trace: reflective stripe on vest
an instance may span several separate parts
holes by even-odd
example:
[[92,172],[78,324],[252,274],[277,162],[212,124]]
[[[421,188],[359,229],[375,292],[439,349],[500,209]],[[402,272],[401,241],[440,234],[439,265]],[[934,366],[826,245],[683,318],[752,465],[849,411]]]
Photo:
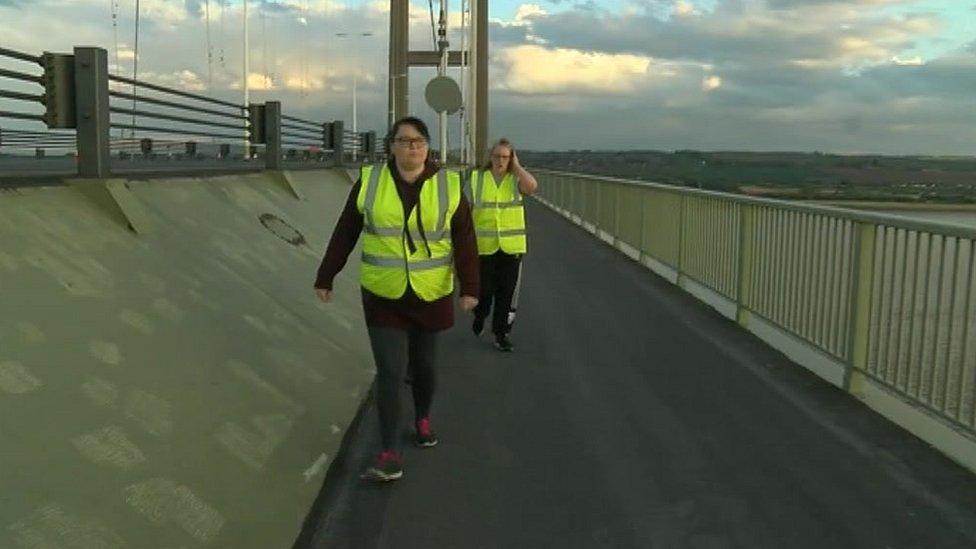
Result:
[[[363,166],[360,179],[364,184],[357,198],[357,207],[363,215],[363,249],[360,276],[362,286],[374,294],[391,299],[401,298],[409,284],[417,296],[426,301],[434,301],[453,292],[453,250],[450,235],[450,220],[459,205],[461,191],[458,175],[441,170],[432,178],[422,182],[417,204],[404,220],[403,206],[388,165]],[[406,239],[407,231],[417,245],[414,254],[409,252]],[[417,227],[417,208],[422,211],[423,229]],[[420,245],[425,239],[428,246]]]
[[518,189],[516,179],[510,174],[506,174],[500,183],[496,182],[490,170],[472,171],[471,184],[472,211],[479,251],[479,255],[490,255],[500,250],[509,254],[524,254],[527,248],[523,198]]

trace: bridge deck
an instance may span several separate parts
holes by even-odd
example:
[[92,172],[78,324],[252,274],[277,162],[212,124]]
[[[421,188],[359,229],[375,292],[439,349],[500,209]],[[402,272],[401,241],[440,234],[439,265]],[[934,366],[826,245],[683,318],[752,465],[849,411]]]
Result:
[[958,548],[976,546],[976,478],[920,441],[791,362],[701,304],[534,202],[529,209],[531,235],[513,355],[499,354],[485,338],[476,342],[466,316],[445,336],[434,419],[442,444],[431,450],[407,449],[404,480],[385,486],[361,485],[355,477],[377,446],[376,416],[369,408],[312,515],[299,547],[364,548],[719,547],[923,547]]

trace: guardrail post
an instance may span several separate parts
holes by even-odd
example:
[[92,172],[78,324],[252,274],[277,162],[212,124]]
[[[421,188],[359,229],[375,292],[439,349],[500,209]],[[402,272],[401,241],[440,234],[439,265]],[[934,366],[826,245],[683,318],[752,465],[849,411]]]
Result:
[[44,73],[43,77],[45,92],[44,99],[45,111],[44,120],[49,129],[75,129],[77,125],[76,117],[77,113],[74,69],[75,57],[71,54],[45,53],[42,58]]
[[78,155],[78,173],[79,177],[104,178],[110,176],[110,125],[107,51],[101,48],[87,47],[76,47],[74,51],[74,80],[76,103],[76,116],[77,126],[76,135]]
[[364,134],[364,151],[367,161],[371,163],[375,163],[377,151],[376,135],[376,131],[369,131]]
[[853,391],[851,385],[852,369],[866,370],[870,329],[871,303],[875,252],[876,224],[857,222],[854,226],[854,256],[852,280],[848,343],[848,356],[849,366],[844,382],[845,389]]
[[343,121],[338,120],[331,123],[329,128],[330,132],[330,137],[335,160],[335,165],[340,167],[344,165],[345,148],[344,129]]
[[266,106],[265,104],[252,103],[247,106],[247,114],[248,142],[254,144],[266,144],[265,128]]
[[684,250],[686,211],[687,206],[686,204],[685,193],[678,193],[679,203],[678,236],[678,251],[676,265],[677,274],[676,277],[676,283],[680,288],[683,276],[684,260]]
[[265,153],[265,167],[269,170],[280,170],[282,163],[281,114],[281,103],[278,101],[270,101],[265,104],[264,121]]
[[150,138],[142,138],[140,141],[140,151],[142,154],[144,159],[148,159],[153,151],[153,140]]
[[740,203],[737,207],[739,208],[738,238],[737,273],[736,304],[737,308],[736,319],[739,324],[744,326],[748,323],[747,312],[747,306],[752,300],[749,283],[752,277],[754,264],[754,255],[753,236],[755,232],[755,218],[756,210],[752,206]]

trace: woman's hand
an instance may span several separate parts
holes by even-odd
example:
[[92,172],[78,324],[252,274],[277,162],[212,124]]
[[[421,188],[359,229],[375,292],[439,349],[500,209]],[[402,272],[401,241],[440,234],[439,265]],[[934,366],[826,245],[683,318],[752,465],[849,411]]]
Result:
[[321,302],[325,303],[329,303],[333,294],[332,290],[320,288],[316,288],[315,291],[318,298]]
[[538,183],[534,176],[524,169],[518,160],[517,154],[514,149],[511,149],[511,171],[515,174],[518,179],[518,188],[520,193],[524,195],[529,196],[535,193],[538,187]]
[[472,311],[478,304],[478,298],[472,296],[462,295],[459,299],[460,307],[465,311]]
[[522,169],[518,159],[517,154],[514,148],[511,149],[511,160],[510,158],[511,168],[513,171]]

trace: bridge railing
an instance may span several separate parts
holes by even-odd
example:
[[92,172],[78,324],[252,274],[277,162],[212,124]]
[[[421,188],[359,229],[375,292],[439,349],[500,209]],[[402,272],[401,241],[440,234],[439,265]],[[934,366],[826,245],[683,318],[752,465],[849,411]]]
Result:
[[783,350],[836,385],[858,394],[871,381],[972,439],[976,427],[976,229],[896,216],[698,190],[606,177],[534,169],[540,177],[540,199]]
[[[375,132],[345,132],[342,121],[320,122],[284,114],[280,102],[240,104],[197,93],[109,73],[107,51],[100,48],[75,48],[72,54],[46,53],[37,56],[0,47],[0,60],[18,65],[13,69],[0,68],[0,119],[14,120],[17,126],[0,128],[0,152],[22,152],[33,147],[36,157],[43,157],[45,150],[59,150],[77,156],[77,175],[84,177],[108,177],[113,171],[113,163],[136,159],[178,159],[197,160],[202,158],[247,160],[249,168],[279,169],[325,159],[340,165],[350,161],[371,160],[377,156]],[[263,166],[250,161],[264,157]]]

